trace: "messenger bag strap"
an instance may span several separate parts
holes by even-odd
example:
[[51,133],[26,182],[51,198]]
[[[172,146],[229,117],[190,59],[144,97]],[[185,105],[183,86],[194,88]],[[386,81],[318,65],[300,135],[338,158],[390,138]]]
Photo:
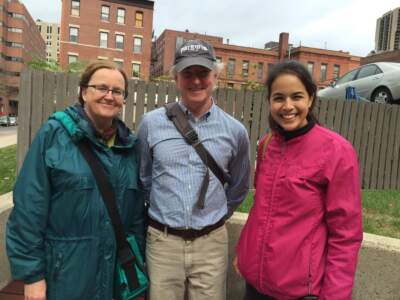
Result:
[[80,151],[86,160],[95,178],[103,200],[109,214],[114,231],[118,250],[117,253],[118,257],[127,277],[129,289],[134,289],[139,287],[139,283],[138,278],[133,266],[136,262],[136,258],[126,238],[124,231],[122,222],[116,204],[116,199],[111,184],[107,178],[103,167],[100,163],[93,150],[86,139],[81,139],[77,145]]
[[193,147],[203,162],[207,167],[206,174],[204,178],[200,189],[200,193],[197,205],[200,209],[204,209],[205,195],[208,189],[209,179],[209,168],[213,173],[219,180],[223,186],[229,181],[229,178],[216,162],[209,152],[207,150],[199,139],[197,133],[190,124],[186,115],[177,102],[173,102],[165,105],[167,117],[171,120],[177,129],[179,133],[183,136],[186,142]]

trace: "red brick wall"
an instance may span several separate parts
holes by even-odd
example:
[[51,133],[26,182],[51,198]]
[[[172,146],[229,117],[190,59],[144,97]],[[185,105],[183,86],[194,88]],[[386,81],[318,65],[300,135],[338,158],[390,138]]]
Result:
[[[68,52],[78,54],[78,60],[85,61],[96,60],[99,56],[108,58],[108,60],[123,59],[123,67],[128,76],[131,77],[132,71],[132,61],[136,61],[141,63],[141,79],[148,80],[150,74],[151,42],[153,25],[153,9],[152,4],[145,5],[131,4],[127,1],[105,1],[93,0],[80,2],[80,17],[75,17],[70,15],[71,7],[71,0],[64,0],[62,3],[62,11],[60,33],[60,65],[65,68],[68,63]],[[69,25],[75,25],[79,26],[79,39],[78,43],[69,42]],[[108,48],[99,48],[100,28],[108,32]],[[133,53],[133,36],[142,36],[142,53]],[[124,50],[115,49],[115,36],[118,32],[124,34]],[[102,5],[106,5],[110,7],[110,14],[109,21],[101,21],[100,14]],[[125,24],[122,25],[117,23],[117,8],[125,8]],[[143,12],[143,27],[135,27],[135,14],[137,10]]]

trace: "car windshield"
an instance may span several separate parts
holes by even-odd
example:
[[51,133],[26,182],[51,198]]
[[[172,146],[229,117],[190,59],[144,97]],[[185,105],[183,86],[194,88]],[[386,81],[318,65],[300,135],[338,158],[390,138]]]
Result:
[[346,74],[342,77],[337,80],[335,84],[336,85],[342,84],[353,80],[355,76],[359,69],[356,69]]

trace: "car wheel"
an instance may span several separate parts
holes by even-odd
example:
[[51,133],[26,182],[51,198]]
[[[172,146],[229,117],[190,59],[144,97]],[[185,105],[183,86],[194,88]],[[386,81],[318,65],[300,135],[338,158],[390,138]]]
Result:
[[391,104],[393,102],[393,98],[391,93],[389,89],[385,87],[378,87],[373,93],[371,99],[372,102],[387,104]]

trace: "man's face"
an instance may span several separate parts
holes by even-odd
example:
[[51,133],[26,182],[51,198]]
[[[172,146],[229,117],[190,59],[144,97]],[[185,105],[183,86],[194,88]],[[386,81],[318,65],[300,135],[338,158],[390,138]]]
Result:
[[176,75],[175,79],[178,90],[181,92],[183,102],[189,106],[194,105],[200,105],[205,103],[211,100],[213,89],[217,79],[217,75],[215,71],[212,71],[207,68],[200,66],[195,65],[184,69]]

